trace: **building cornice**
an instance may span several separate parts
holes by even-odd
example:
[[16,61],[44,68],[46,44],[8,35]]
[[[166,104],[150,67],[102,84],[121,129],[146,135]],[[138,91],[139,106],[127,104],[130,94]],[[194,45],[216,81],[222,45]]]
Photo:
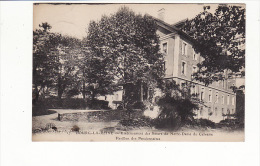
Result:
[[159,19],[152,16],[151,16],[156,22],[158,26],[159,26],[173,33],[177,33],[181,35],[183,37],[187,39],[191,42],[194,43],[195,41],[192,37],[183,31],[178,28],[163,21]]
[[160,41],[163,40],[170,38],[174,38],[176,34],[177,33],[171,33],[167,35],[165,35],[162,37],[160,37]]
[[216,90],[222,92],[227,93],[232,95],[236,95],[235,94],[234,92],[229,92],[229,91],[218,88],[211,86],[205,86],[204,84],[197,82],[192,81],[184,78],[178,77],[165,77],[165,79],[173,79],[174,78],[186,81],[192,83],[203,86],[204,87],[208,87],[208,88]]

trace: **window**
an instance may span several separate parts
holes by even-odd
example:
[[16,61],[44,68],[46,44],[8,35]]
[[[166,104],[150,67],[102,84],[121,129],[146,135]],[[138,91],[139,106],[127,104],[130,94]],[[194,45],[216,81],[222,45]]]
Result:
[[187,43],[183,42],[182,45],[182,55],[187,55]]
[[193,60],[197,60],[195,51],[193,54]]
[[230,88],[231,86],[231,84],[229,80],[227,83],[227,87]]
[[230,96],[228,94],[227,99],[227,105],[229,105]]
[[192,85],[191,88],[191,95],[195,96],[196,98],[197,89],[196,85]]
[[211,116],[212,115],[212,111],[210,106],[208,109],[208,115]]
[[194,89],[195,94],[199,93],[198,92],[197,86],[195,84]]
[[216,82],[216,86],[219,86],[220,85],[220,81],[219,80]]
[[232,97],[232,105],[236,104],[235,103],[235,99],[233,95]]
[[196,69],[193,65],[192,72],[192,74],[194,74]]
[[223,94],[222,97],[222,104],[226,103],[224,102],[225,100],[223,99],[225,99]]
[[204,88],[201,89],[201,94],[200,95],[202,101],[204,98]]
[[181,83],[181,88],[182,88],[186,87],[186,83],[184,82]]
[[219,115],[218,114],[218,110],[216,106],[215,108],[215,116]]
[[218,92],[216,92],[216,96],[215,103],[218,103]]
[[166,61],[164,61],[163,64],[163,70],[166,71]]
[[167,43],[163,43],[162,47],[163,45],[162,49],[163,53],[167,54]]
[[192,96],[195,92],[195,85],[191,85],[190,89],[190,93]]
[[231,110],[227,109],[227,115],[230,115],[230,111]]
[[203,108],[201,106],[200,111],[200,115],[203,116]]
[[212,102],[212,90],[209,90],[209,96],[208,101],[211,102]]
[[222,85],[223,89],[225,86],[225,82],[226,81],[222,80]]
[[197,66],[193,66],[192,69],[192,78],[194,78],[194,75],[193,74],[197,72]]
[[183,61],[181,65],[181,72],[182,74],[186,75],[186,62]]
[[222,108],[222,115],[224,115],[224,108]]
[[193,66],[192,71],[193,74],[197,72],[197,66]]
[[198,56],[194,50],[193,51],[193,60],[197,60],[198,58]]

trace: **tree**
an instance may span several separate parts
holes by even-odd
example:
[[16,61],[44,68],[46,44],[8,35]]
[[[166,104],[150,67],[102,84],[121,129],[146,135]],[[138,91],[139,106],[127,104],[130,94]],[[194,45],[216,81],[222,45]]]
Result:
[[162,85],[162,90],[165,94],[159,99],[157,103],[161,109],[161,111],[157,119],[157,127],[161,127],[163,128],[165,127],[173,129],[180,126],[185,124],[190,123],[194,120],[195,110],[198,110],[200,105],[203,105],[203,102],[199,101],[195,96],[197,95],[190,92],[192,85],[188,83],[186,83],[186,85],[182,87],[172,80],[165,80],[163,84]]
[[198,65],[200,69],[199,72],[195,74],[195,78],[200,81],[210,84],[214,81],[221,80],[225,78],[225,70],[231,75],[238,74],[244,76],[245,58],[245,8],[240,6],[219,5],[214,14],[209,12],[210,6],[205,6],[204,11],[200,13],[194,18],[190,20],[187,20],[182,29],[184,31],[194,39],[194,47],[195,51],[201,55],[205,59]]
[[85,88],[84,92],[90,92],[91,96],[91,99],[94,100],[97,94],[102,95],[110,94],[115,90],[116,90],[114,81],[114,77],[112,73],[108,70],[106,62],[107,63],[109,63],[106,58],[98,56],[93,52],[87,52],[83,70],[84,77],[84,81],[87,83],[87,87]]
[[90,59],[88,77],[91,83],[95,83],[97,88],[105,94],[109,92],[108,87],[114,87],[111,85],[122,85],[126,89],[128,85],[136,85],[136,86],[144,84],[157,86],[159,81],[164,77],[163,64],[163,55],[159,51],[159,39],[156,33],[157,27],[155,22],[149,15],[138,15],[126,7],[121,7],[116,13],[109,16],[102,16],[101,20],[97,22],[93,21],[90,22],[86,44],[90,49],[92,55]]
[[78,75],[77,61],[77,57],[80,52],[80,40],[70,37],[61,35],[57,33],[50,33],[51,26],[47,23],[43,23],[38,26],[44,29],[36,29],[33,33],[33,75],[34,97],[35,101],[37,101],[40,94],[46,95],[46,91],[57,90],[58,98],[60,98],[64,92],[68,92],[68,96],[75,95],[75,91],[78,85],[78,80],[77,73]]
[[58,92],[58,97],[60,100],[62,96],[65,92],[67,97],[70,97],[79,94],[80,84],[80,80],[81,82],[79,75],[80,70],[79,65],[80,65],[79,56],[82,56],[81,48],[81,44],[80,40],[72,37],[66,36],[62,36],[58,50],[58,52],[56,52],[58,59],[58,65],[59,69],[56,76],[56,88]]
[[235,94],[236,92],[236,111],[235,116],[238,120],[240,123],[244,125],[245,111],[245,95],[244,91],[245,87],[244,85],[239,86],[241,87],[232,86],[231,89],[232,89]]
[[57,57],[55,52],[58,52],[57,47],[58,47],[61,36],[53,33],[50,33],[49,31],[51,27],[48,23],[42,23],[42,25],[38,25],[44,29],[36,29],[33,33],[33,75],[34,97],[33,97],[35,102],[38,100],[40,92],[45,91],[43,90],[47,87],[48,88],[53,87],[55,80],[55,74],[57,73],[58,69]]

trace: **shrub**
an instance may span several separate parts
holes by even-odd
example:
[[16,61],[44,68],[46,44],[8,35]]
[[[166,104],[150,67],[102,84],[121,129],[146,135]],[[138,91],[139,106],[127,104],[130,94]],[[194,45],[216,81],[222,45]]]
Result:
[[56,113],[56,111],[50,110],[48,110],[48,107],[42,102],[40,103],[35,104],[37,105],[33,105],[32,110],[32,116],[49,115],[50,114]]
[[50,129],[54,127],[55,127],[57,126],[53,123],[47,123],[45,128],[46,130]]
[[55,131],[57,131],[57,128],[55,124],[53,123],[47,123],[45,129],[46,130],[50,130],[51,129]]
[[72,98],[65,98],[67,99],[63,99],[62,102],[62,108],[69,109],[85,109],[86,107],[86,101],[84,99],[80,99],[74,98],[76,99]]
[[174,80],[165,80],[161,85],[161,89],[164,94],[158,101],[157,103],[161,110],[161,111],[158,117],[157,122],[156,124],[161,127],[166,126],[164,127],[169,127],[173,129],[180,127],[180,126],[193,123],[194,119],[193,116],[195,115],[193,111],[194,109],[198,109],[200,102],[199,102],[195,99],[194,99],[190,93],[190,89],[192,85],[186,82],[185,84],[181,86],[177,84]]
[[92,109],[109,109],[108,104],[110,102],[103,100],[99,100],[93,99],[95,100],[91,100],[87,102],[88,107]]
[[76,88],[75,88],[68,90],[68,92],[66,94],[67,98],[71,98],[72,97],[80,94],[80,91]]
[[154,119],[153,124],[156,128],[161,129],[166,129],[175,130],[180,129],[178,128],[182,125],[181,124],[180,118],[176,117],[168,118],[162,118],[160,115],[158,118]]
[[195,123],[193,124],[194,126],[203,127],[216,128],[216,124],[212,121],[207,119],[203,119],[202,118],[195,120]]
[[32,133],[41,133],[43,130],[40,128],[35,128],[37,129],[33,129]]
[[36,116],[43,115],[47,114],[47,110],[45,106],[46,105],[36,105],[32,107],[32,116]]
[[59,98],[46,98],[45,100],[44,98],[42,102],[37,104],[38,105],[44,105],[49,109],[55,109],[59,108],[68,109],[85,109],[86,107],[86,103],[85,99],[71,98],[57,99]]
[[132,109],[140,109],[144,111],[146,108],[145,104],[143,102],[139,101],[138,101],[134,103]]
[[71,131],[75,132],[79,132],[80,128],[76,125],[74,125],[71,129]]
[[[170,96],[165,96],[161,98],[160,98],[158,102],[159,107],[161,108],[161,112],[158,117],[158,123],[159,123],[164,126],[177,128],[177,125],[183,125],[187,123],[192,123],[190,122],[194,120],[193,116],[195,115],[192,110],[197,108],[197,105],[193,103],[188,99],[178,98]],[[165,120],[165,122],[162,121]]]
[[228,127],[234,129],[243,129],[244,127],[244,123],[237,119],[227,119],[220,121],[218,125],[218,127]]
[[132,127],[138,127],[136,128],[145,127],[151,127],[153,126],[152,122],[153,123],[151,119],[143,116],[141,117],[140,117],[136,119],[125,119],[120,121],[119,124],[123,125],[121,126]]

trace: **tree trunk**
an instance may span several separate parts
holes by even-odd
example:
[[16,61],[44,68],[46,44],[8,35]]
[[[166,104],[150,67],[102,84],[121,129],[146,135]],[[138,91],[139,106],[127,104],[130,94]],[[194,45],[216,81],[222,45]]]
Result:
[[39,93],[37,85],[35,85],[35,89],[33,93],[33,104],[34,106],[37,102],[39,98]]
[[95,98],[95,96],[96,94],[94,90],[92,92],[92,102]]
[[83,68],[83,91],[82,92],[83,98],[84,100],[86,95],[84,94],[86,94],[85,91],[85,72]]
[[140,82],[140,101],[143,102],[143,98],[144,96],[143,91],[144,87],[143,89],[143,84],[144,83]]
[[62,97],[62,95],[64,91],[66,85],[62,84],[62,81],[60,77],[58,80],[58,99],[61,99]]
[[123,105],[122,103],[123,111],[125,109],[126,95],[126,85],[123,85],[123,92],[122,97]]
[[85,99],[85,95],[86,97],[85,92],[85,81],[83,84],[83,92],[82,90],[83,99]]

